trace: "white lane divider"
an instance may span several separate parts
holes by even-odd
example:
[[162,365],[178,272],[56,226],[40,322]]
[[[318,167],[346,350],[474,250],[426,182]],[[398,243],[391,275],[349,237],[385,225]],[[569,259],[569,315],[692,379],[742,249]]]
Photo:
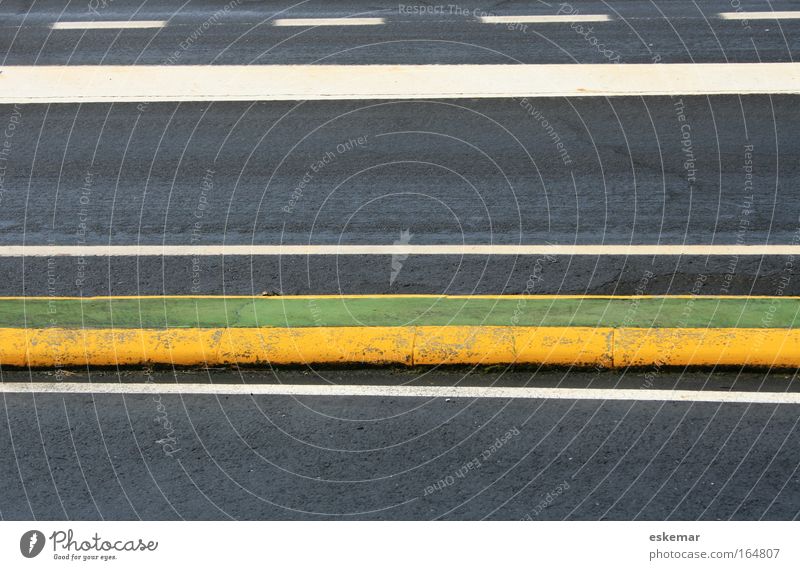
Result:
[[[612,18],[607,14],[583,14],[576,12],[572,14],[538,15],[489,15],[477,17],[479,22],[486,24],[530,24],[611,22]],[[386,18],[378,17],[355,18],[343,17],[334,18],[284,18],[273,20],[272,25],[278,27],[298,26],[303,27],[332,26],[361,26],[386,25]],[[55,30],[104,29],[135,29],[160,28],[167,25],[167,21],[157,20],[141,20],[137,21],[76,21],[54,22],[50,27]],[[737,11],[716,13],[717,18],[725,20],[767,20],[800,19],[800,11],[764,11],[756,12]]]
[[707,63],[703,64],[476,64],[454,65],[208,65],[186,66],[0,66],[0,103],[58,103],[192,101],[224,101],[487,98],[530,97],[645,96],[736,94],[800,94],[800,63]]
[[548,15],[531,15],[527,16],[523,15],[499,16],[484,16],[480,17],[480,22],[487,24],[505,24],[528,23],[573,23],[596,22],[606,22],[611,20],[610,15],[600,14],[584,14],[576,13],[574,14]]
[[80,383],[60,382],[8,383],[0,383],[0,394],[50,393],[59,394],[121,394],[128,395],[147,394],[216,395],[249,395],[340,397],[402,397],[484,399],[491,398],[510,399],[607,400],[637,401],[702,402],[756,404],[800,404],[800,392],[762,392],[635,389],[595,389],[515,387],[414,386],[342,385],[327,384],[319,385],[267,384],[185,384],[127,383]]
[[360,26],[381,25],[385,24],[385,18],[295,18],[277,19],[273,21],[272,26],[297,26],[306,27],[329,26]]
[[261,255],[269,256],[292,255],[523,255],[544,255],[635,256],[639,255],[702,256],[791,256],[800,255],[800,245],[548,245],[400,245],[148,245],[46,245],[0,246],[0,257],[58,257],[137,256],[141,257],[158,256],[238,256]]
[[94,29],[140,29],[161,28],[166,26],[167,22],[162,20],[128,20],[126,21],[72,21],[56,22],[52,24],[51,28],[55,30],[71,30]]
[[768,20],[791,19],[800,19],[800,11],[764,11],[762,12],[727,12],[719,13],[718,17],[725,20]]

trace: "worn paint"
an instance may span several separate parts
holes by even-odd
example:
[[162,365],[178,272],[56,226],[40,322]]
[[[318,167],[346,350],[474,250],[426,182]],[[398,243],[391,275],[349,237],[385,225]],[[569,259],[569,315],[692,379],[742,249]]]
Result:
[[0,328],[0,365],[41,367],[170,364],[187,366],[202,365],[261,364],[285,365],[302,364],[436,365],[441,364],[538,364],[617,367],[633,365],[707,365],[800,366],[800,331],[789,329],[738,328],[716,329],[663,329],[560,327],[475,327],[471,326],[409,327],[331,327],[174,329],[36,329]]
[[513,297],[385,296],[377,295],[358,297],[203,297],[193,298],[167,297],[63,299],[23,298],[0,299],[0,327],[17,328],[99,328],[132,329],[311,327],[486,326],[656,328],[794,328],[800,319],[800,299],[787,297],[757,298],[696,296],[684,297]]

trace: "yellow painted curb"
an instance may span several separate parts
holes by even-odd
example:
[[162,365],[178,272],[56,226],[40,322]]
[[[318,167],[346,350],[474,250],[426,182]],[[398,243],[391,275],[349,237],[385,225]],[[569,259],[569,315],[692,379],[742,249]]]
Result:
[[149,364],[202,365],[256,364],[260,363],[285,364],[411,364],[413,327],[356,327],[334,328],[311,327],[307,328],[262,328],[171,329],[165,330],[141,329],[22,329],[0,328],[0,364],[14,366],[50,367],[69,366],[107,366]]
[[421,365],[454,364],[506,364],[593,365],[612,366],[612,328],[572,327],[528,327],[492,326],[418,326],[415,331],[413,363]]
[[619,367],[645,365],[683,366],[687,365],[706,366],[716,365],[794,367],[800,366],[800,330],[794,329],[743,328],[727,329],[657,329],[622,328],[615,329],[614,350],[614,364]]
[[442,326],[402,327],[217,328],[213,329],[38,329],[0,328],[0,365],[30,367],[103,366],[159,364],[189,366],[206,365],[257,364],[290,365],[302,364],[439,365],[537,364],[615,367],[656,365],[687,366],[732,365],[800,367],[800,329],[655,329],[568,327]]

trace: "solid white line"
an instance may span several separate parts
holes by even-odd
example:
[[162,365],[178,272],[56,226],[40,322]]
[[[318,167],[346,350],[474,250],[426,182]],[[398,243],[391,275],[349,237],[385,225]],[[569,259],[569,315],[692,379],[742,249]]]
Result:
[[382,25],[385,24],[385,18],[291,18],[287,19],[277,19],[273,21],[273,26],[357,26]]
[[684,255],[705,256],[722,255],[729,256],[800,255],[800,245],[413,245],[401,245],[162,245],[75,246],[55,245],[0,246],[0,257],[47,257],[68,256],[73,257],[114,256],[211,256],[266,255],[270,256],[289,255],[529,255],[588,255],[597,256],[608,255],[623,256],[646,255]]
[[800,18],[800,11],[779,11],[775,12],[771,11],[765,11],[763,12],[727,12],[719,13],[718,17],[727,20],[767,20],[790,19],[796,19]]
[[533,15],[527,16],[523,15],[509,16],[486,16],[480,17],[480,22],[488,24],[539,23],[605,22],[612,20],[608,15],[602,14],[563,14],[561,15]]
[[409,386],[342,385],[230,384],[166,384],[144,383],[87,383],[48,382],[44,383],[0,383],[0,393],[10,393],[147,394],[248,395],[303,396],[409,397],[436,398],[502,398],[580,400],[610,400],[782,404],[800,404],[800,393],[776,392],[747,392],[637,389],[594,389],[514,387],[456,387],[437,386],[431,387]]
[[800,94],[800,63],[723,63],[719,64],[555,64],[515,65],[272,65],[234,66],[212,65],[184,66],[7,66],[0,68],[0,103],[40,103],[111,102],[397,99],[622,96],[742,94]]
[[51,28],[55,30],[99,29],[138,29],[161,28],[166,26],[167,22],[159,20],[140,20],[138,21],[86,21],[64,22],[56,22],[52,24]]

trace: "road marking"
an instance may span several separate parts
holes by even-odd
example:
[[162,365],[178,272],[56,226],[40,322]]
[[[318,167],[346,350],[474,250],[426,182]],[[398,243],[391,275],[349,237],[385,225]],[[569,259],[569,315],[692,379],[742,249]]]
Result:
[[800,18],[800,11],[779,11],[775,12],[771,11],[765,11],[763,12],[729,12],[719,13],[718,17],[727,20],[766,20],[789,19],[796,19]]
[[127,20],[125,21],[85,21],[63,22],[56,22],[52,24],[51,28],[55,30],[101,29],[140,29],[161,28],[166,26],[167,22],[162,20]]
[[358,26],[381,25],[385,24],[385,18],[289,18],[287,19],[277,19],[273,21],[273,26],[301,26],[305,27],[310,26]]
[[60,382],[14,383],[0,383],[0,393],[7,394],[47,393],[66,394],[100,394],[151,395],[158,394],[203,395],[247,395],[341,397],[402,397],[484,399],[491,398],[510,399],[604,400],[625,401],[696,402],[775,404],[800,404],[800,392],[751,392],[633,389],[595,389],[514,387],[412,386],[337,385],[333,384],[314,385],[260,384],[166,384],[144,383],[76,383]]
[[[267,298],[279,300],[287,300],[298,299],[302,300],[331,299],[373,299],[377,298],[400,299],[422,298],[427,299],[485,299],[501,301],[509,299],[544,300],[589,300],[593,299],[608,300],[684,299],[747,300],[771,300],[777,297],[768,295],[726,295],[722,296],[698,294],[660,295],[606,295],[584,294],[546,294],[530,293],[528,294],[473,294],[451,295],[429,294],[334,294],[300,295],[274,295]],[[111,295],[89,296],[0,296],[0,301],[16,300],[21,301],[41,300],[50,301],[62,301],[77,300],[83,302],[97,300],[107,301],[112,300],[171,299],[259,299],[265,297],[261,295],[237,295],[233,294],[211,295],[187,294],[189,295]],[[795,299],[800,300],[800,296],[784,295],[780,299]]]
[[503,24],[526,23],[555,23],[604,22],[612,20],[609,16],[604,14],[564,14],[560,15],[533,15],[527,16],[523,15],[509,16],[486,16],[480,17],[480,22],[488,24]]
[[240,66],[206,65],[190,66],[7,66],[0,68],[0,104],[99,102],[315,100],[548,97],[708,95],[717,94],[800,94],[800,63],[711,63],[705,64],[650,64],[420,65],[266,65]]
[[757,256],[774,255],[779,256],[800,255],[800,245],[498,245],[423,245],[401,244],[397,245],[157,245],[93,245],[48,245],[0,246],[0,257],[49,257],[66,256],[70,257],[125,256],[143,257],[156,256],[221,256],[342,255],[536,255],[645,256],[668,255],[719,256],[724,255]]

